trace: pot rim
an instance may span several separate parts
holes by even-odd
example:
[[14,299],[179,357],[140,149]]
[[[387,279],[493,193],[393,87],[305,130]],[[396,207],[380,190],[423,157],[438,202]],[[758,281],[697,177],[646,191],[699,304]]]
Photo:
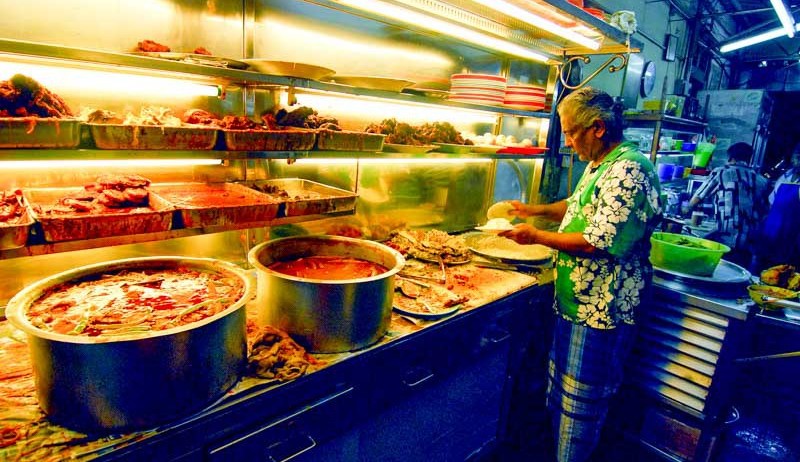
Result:
[[[378,242],[341,236],[325,235],[307,235],[303,236],[292,236],[274,239],[260,243],[248,252],[248,261],[255,269],[287,280],[312,283],[323,285],[329,284],[334,285],[351,284],[369,282],[384,279],[395,275],[402,269],[405,263],[405,259],[400,252],[384,244]],[[264,247],[278,245],[283,241],[314,240],[341,242],[349,242],[388,253],[394,257],[395,265],[386,272],[371,277],[348,279],[318,279],[299,277],[271,270],[260,261],[257,256]]]
[[[254,296],[255,286],[252,274],[234,264],[223,260],[210,258],[175,256],[155,256],[153,257],[138,257],[100,262],[75,268],[46,277],[22,289],[10,299],[6,307],[5,314],[9,322],[15,327],[26,333],[43,339],[78,344],[103,344],[127,342],[168,336],[201,327],[212,323],[243,307]],[[218,271],[238,277],[245,284],[242,296],[223,311],[202,320],[168,329],[107,337],[93,337],[62,334],[43,330],[31,324],[25,313],[30,304],[39,298],[47,288],[102,271],[111,271],[119,269],[149,267],[159,263],[184,264],[198,268]]]

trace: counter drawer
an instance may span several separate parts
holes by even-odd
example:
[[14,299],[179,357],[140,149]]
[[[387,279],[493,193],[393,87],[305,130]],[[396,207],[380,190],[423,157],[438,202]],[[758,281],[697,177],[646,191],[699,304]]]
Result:
[[[249,432],[210,448],[207,460],[211,462],[226,462],[240,460],[278,462],[289,460],[312,460],[321,461],[335,460],[333,452],[323,444],[340,435],[353,424],[355,401],[355,391],[352,386],[344,390],[329,395],[300,408]],[[347,438],[336,438],[336,445],[347,446]],[[357,438],[353,437],[353,448],[357,443]]]

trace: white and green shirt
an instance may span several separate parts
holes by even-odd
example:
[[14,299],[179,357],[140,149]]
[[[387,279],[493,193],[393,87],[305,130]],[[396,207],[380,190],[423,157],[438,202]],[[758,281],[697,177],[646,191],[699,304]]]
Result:
[[634,309],[642,302],[643,292],[649,288],[652,278],[652,267],[649,261],[651,235],[661,219],[660,185],[652,163],[632,144],[622,143],[609,153],[597,167],[587,167],[575,191],[567,200],[567,210],[559,228],[560,232],[581,232],[586,241],[601,251],[589,257],[577,256],[562,251],[558,253],[556,261],[556,312],[566,319],[592,328],[609,329],[620,323],[634,324]]

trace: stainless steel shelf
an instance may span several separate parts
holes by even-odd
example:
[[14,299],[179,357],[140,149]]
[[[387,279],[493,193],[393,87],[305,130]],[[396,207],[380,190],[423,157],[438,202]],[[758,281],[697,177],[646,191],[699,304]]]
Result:
[[232,160],[265,159],[340,159],[344,158],[356,160],[361,159],[528,159],[541,158],[545,154],[506,154],[429,152],[424,154],[408,153],[353,151],[326,151],[322,150],[302,151],[235,151],[213,150],[111,150],[89,149],[0,149],[0,163],[9,161],[96,160],[124,160],[137,159],[141,160],[164,159],[209,159]]
[[0,250],[0,260],[43,255],[121,245],[133,244],[208,234],[234,230],[275,226],[354,214],[354,210],[335,212],[324,214],[307,215],[279,218],[266,222],[248,223],[233,225],[179,229],[161,232],[116,236],[104,238],[81,240],[58,242],[54,243],[44,242],[29,243],[27,246],[15,249]]
[[0,39],[0,53],[5,54],[4,59],[15,59],[22,62],[36,62],[53,65],[95,68],[119,71],[122,67],[126,72],[159,75],[174,74],[199,83],[223,86],[292,88],[298,91],[311,90],[405,102],[481,111],[503,115],[523,117],[548,118],[551,113],[536,111],[527,111],[494,106],[463,103],[411,94],[362,88],[339,84],[292,77],[270,75],[252,71],[218,67],[124,53],[120,53],[17,40]]
[[654,113],[644,113],[640,114],[628,114],[623,117],[633,126],[639,127],[644,125],[637,124],[637,122],[649,123],[658,122],[662,123],[663,128],[670,129],[674,129],[678,128],[698,130],[707,127],[707,123],[701,121],[686,119],[678,117]]

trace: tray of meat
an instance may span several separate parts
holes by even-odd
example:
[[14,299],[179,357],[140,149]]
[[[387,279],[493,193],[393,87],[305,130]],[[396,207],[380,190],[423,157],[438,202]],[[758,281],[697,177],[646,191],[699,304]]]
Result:
[[211,127],[196,127],[149,125],[97,124],[88,124],[92,136],[98,149],[164,150],[209,150],[214,148],[217,139],[218,129]]
[[0,148],[75,148],[80,143],[80,122],[74,119],[27,117],[0,117]]
[[176,223],[176,227],[197,228],[212,226],[225,226],[267,222],[277,217],[280,200],[239,184],[227,183],[176,183],[152,185],[151,190],[168,201],[177,209],[180,223]]
[[316,133],[312,130],[293,129],[279,130],[263,130],[259,129],[251,130],[223,130],[227,150],[255,151],[303,151],[313,149],[316,138]]
[[340,131],[334,130],[322,129],[317,132],[317,150],[359,151],[378,152],[383,149],[384,139],[387,135],[354,131]]
[[350,191],[303,179],[293,178],[285,179],[260,180],[244,182],[247,186],[282,201],[278,213],[278,217],[289,217],[354,211],[357,194]]
[[24,199],[20,191],[0,191],[0,250],[4,250],[18,248],[26,245],[30,229],[34,222],[27,208],[24,203]]
[[90,239],[167,231],[171,229],[174,206],[148,189],[150,181],[137,175],[103,175],[95,182],[80,188],[33,188],[23,190],[23,194],[31,210],[32,218],[40,224],[45,240],[51,242]]

